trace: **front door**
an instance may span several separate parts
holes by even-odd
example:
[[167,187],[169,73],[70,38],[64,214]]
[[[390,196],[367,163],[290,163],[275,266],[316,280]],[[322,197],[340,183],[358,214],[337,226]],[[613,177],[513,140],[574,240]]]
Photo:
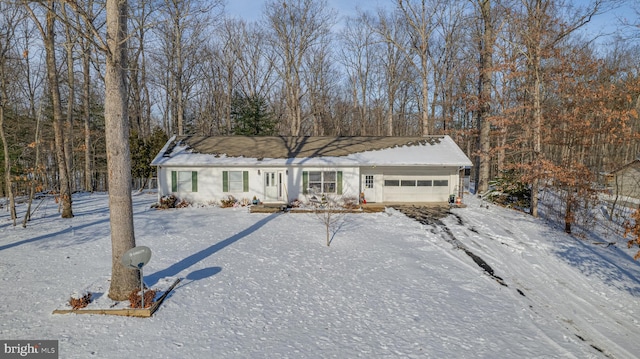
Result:
[[279,202],[283,200],[282,186],[283,178],[283,171],[264,171],[264,189],[265,197],[264,202]]
[[364,195],[364,199],[368,202],[372,202],[370,203],[376,202],[376,191],[375,176],[373,175],[365,175],[361,177],[363,181],[362,186]]

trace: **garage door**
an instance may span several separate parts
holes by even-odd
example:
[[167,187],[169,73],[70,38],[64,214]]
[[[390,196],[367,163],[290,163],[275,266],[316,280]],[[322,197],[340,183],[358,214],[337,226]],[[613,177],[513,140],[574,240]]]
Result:
[[384,202],[447,202],[449,194],[449,181],[448,177],[429,177],[407,176],[385,176],[383,183],[383,194]]

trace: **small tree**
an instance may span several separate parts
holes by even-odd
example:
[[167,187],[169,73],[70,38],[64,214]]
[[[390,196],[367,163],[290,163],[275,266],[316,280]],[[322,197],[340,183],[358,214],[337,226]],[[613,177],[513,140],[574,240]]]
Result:
[[344,203],[344,199],[340,196],[325,194],[313,195],[309,198],[309,202],[313,207],[313,212],[316,217],[325,227],[326,231],[326,245],[329,247],[332,241],[333,236],[337,232],[344,220],[345,213],[345,207],[341,204]]
[[[631,219],[625,223],[625,229],[624,238],[630,238],[627,244],[629,249],[635,245],[640,246],[640,207],[631,215]],[[640,259],[640,250],[635,254],[634,259],[636,260]],[[631,224],[631,220],[635,221],[633,225]]]

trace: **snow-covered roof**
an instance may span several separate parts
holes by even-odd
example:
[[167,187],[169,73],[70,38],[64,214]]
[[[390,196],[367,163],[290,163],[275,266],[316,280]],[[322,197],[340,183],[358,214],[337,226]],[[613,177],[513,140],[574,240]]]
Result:
[[300,166],[358,166],[365,165],[388,166],[472,166],[471,161],[449,136],[405,137],[294,137],[270,136],[255,137],[245,136],[219,136],[213,137],[173,136],[151,163],[157,166]]

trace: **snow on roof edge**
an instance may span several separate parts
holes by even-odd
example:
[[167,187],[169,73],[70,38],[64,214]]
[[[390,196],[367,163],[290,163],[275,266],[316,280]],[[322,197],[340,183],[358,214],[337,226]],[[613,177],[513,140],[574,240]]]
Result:
[[[231,157],[191,152],[188,146],[175,144],[176,136],[171,138],[150,164],[156,166],[195,167],[215,167],[224,166],[228,167],[255,166],[273,167],[278,166],[338,166],[342,167],[367,166],[371,165],[380,166],[418,166],[439,167],[443,166],[472,167],[472,162],[450,136],[444,134],[443,140],[436,145],[404,146],[373,150],[350,154],[346,156],[334,157],[329,156],[304,158],[265,158]],[[165,155],[172,143],[174,145],[169,156]],[[438,162],[431,162],[424,160],[436,157]]]

